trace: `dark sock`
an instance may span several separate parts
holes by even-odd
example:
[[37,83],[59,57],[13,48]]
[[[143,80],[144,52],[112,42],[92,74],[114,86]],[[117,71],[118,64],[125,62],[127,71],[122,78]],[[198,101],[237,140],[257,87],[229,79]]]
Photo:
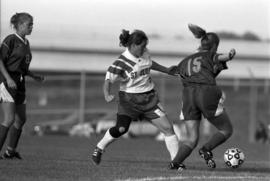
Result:
[[176,156],[175,157],[172,162],[175,163],[183,163],[184,160],[190,155],[193,150],[192,148],[184,144],[180,144],[179,147],[179,149]]
[[0,125],[0,150],[1,150],[4,143],[6,139],[9,128],[2,125]]
[[16,150],[16,148],[18,144],[22,131],[21,129],[18,129],[13,126],[12,126],[10,130],[9,136],[9,140],[8,145],[7,145],[10,150]]
[[210,151],[212,150],[227,140],[227,139],[224,134],[223,134],[219,132],[216,133],[216,134],[212,136],[210,140],[205,144],[204,145],[203,147],[207,150]]

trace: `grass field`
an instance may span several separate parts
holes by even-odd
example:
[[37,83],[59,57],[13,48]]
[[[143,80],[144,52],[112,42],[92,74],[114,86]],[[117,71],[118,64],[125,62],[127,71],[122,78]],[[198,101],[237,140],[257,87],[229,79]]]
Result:
[[197,148],[186,161],[187,170],[180,174],[176,171],[167,170],[169,158],[164,142],[159,142],[150,137],[131,139],[120,139],[109,147],[104,154],[103,160],[99,166],[95,166],[90,159],[90,155],[96,143],[103,135],[94,135],[90,138],[71,137],[63,136],[47,136],[41,137],[35,136],[31,136],[24,134],[21,141],[20,150],[24,159],[22,160],[0,160],[0,180],[3,181],[95,181],[111,181],[115,180],[122,181],[153,181],[182,180],[246,180],[270,180],[270,163],[269,156],[270,150],[268,145],[258,144],[260,143],[246,145],[237,142],[237,146],[244,151],[246,158],[245,163],[239,169],[232,169],[228,168],[224,165],[222,157],[225,149],[235,145],[236,140],[230,140],[225,144],[217,148],[214,153],[218,167],[214,170],[208,169],[205,164],[197,154]]
[[[257,91],[257,103],[253,103],[250,97],[250,87],[241,86],[236,90],[231,86],[224,86],[223,84],[222,89],[227,93],[227,99],[225,103],[228,112],[231,118],[234,128],[233,136],[224,144],[217,148],[214,153],[218,167],[214,170],[209,170],[199,156],[197,148],[185,162],[188,169],[181,174],[175,171],[166,170],[169,160],[169,155],[163,142],[158,142],[150,137],[143,137],[132,139],[121,139],[110,146],[104,155],[102,163],[97,167],[90,161],[90,154],[93,150],[95,145],[102,135],[94,135],[90,138],[71,137],[56,135],[48,135],[41,137],[29,134],[33,129],[34,125],[47,121],[62,119],[68,115],[62,114],[29,114],[27,123],[24,128],[24,133],[19,146],[19,150],[25,160],[0,160],[0,181],[95,181],[136,181],[198,180],[270,180],[270,144],[254,143],[249,143],[250,104],[256,105],[256,112],[257,120],[263,121],[269,124],[269,103],[270,97],[269,92],[264,91],[263,87],[259,87]],[[58,81],[46,82],[42,85],[30,82],[28,84],[28,97],[27,101],[28,111],[39,110],[44,110],[71,109],[78,110],[79,104],[78,98],[79,96],[79,81],[66,81],[60,80]],[[180,109],[181,93],[180,83],[174,79],[166,78],[163,93],[162,91],[161,82],[157,81],[157,87],[163,104],[171,120],[177,121]],[[109,109],[116,112],[116,103],[106,104],[101,91],[103,78],[92,78],[88,80],[86,90],[86,109]],[[242,167],[234,170],[226,167],[223,162],[223,154],[226,149],[231,147],[239,147],[245,154],[246,160]],[[48,100],[47,105],[43,106],[39,105],[40,95],[46,92]],[[85,115],[85,121],[91,121],[94,119],[93,115]],[[206,138],[202,138],[199,143],[199,147]],[[0,110],[0,119],[2,114]]]

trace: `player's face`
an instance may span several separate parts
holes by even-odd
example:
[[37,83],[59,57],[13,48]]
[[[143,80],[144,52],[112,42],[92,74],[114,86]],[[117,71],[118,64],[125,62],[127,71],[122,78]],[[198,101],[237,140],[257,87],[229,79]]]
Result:
[[146,41],[142,42],[142,43],[138,45],[134,44],[131,46],[131,50],[132,54],[136,57],[141,57],[143,54],[147,49],[146,46],[147,48],[147,42]]
[[33,27],[33,20],[29,18],[29,19],[24,22],[20,25],[20,30],[22,34],[26,35],[30,35],[32,31]]
[[30,35],[32,31],[33,27],[33,20],[32,19],[28,19],[30,20],[25,22],[25,28],[28,36],[29,35]]
[[219,46],[215,44],[211,49],[212,52],[217,52],[218,47]]

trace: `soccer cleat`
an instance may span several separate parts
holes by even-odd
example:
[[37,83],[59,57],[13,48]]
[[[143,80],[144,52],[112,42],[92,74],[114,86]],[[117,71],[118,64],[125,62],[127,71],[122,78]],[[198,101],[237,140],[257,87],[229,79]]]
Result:
[[203,148],[199,149],[199,155],[205,160],[208,167],[211,168],[215,168],[216,166],[215,161],[213,159],[213,155],[211,151],[208,151]]
[[21,160],[22,159],[21,155],[17,152],[16,151],[6,150],[4,154],[3,153],[3,158],[6,159],[20,159]]
[[177,163],[171,162],[168,167],[168,169],[172,170],[176,170],[180,172],[181,172],[186,169],[186,166],[185,165],[181,163]]
[[92,153],[92,158],[93,162],[97,165],[101,162],[101,158],[102,156],[103,150],[97,147],[94,149],[93,155]]

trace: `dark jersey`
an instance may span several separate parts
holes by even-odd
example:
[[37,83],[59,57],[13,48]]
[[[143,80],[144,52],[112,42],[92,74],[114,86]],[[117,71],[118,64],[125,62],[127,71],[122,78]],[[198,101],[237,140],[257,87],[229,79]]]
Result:
[[195,83],[198,84],[202,84],[215,85],[216,83],[215,79],[218,74],[223,70],[228,68],[227,67],[226,62],[218,62],[218,61],[217,57],[221,54],[214,53],[207,51],[202,51],[204,52],[199,52],[191,55],[182,60],[178,65],[178,70],[184,85],[187,85]]
[[5,38],[0,48],[0,55],[3,62],[7,70],[11,75],[14,74],[19,74],[23,76],[28,72],[29,67],[32,57],[30,46],[28,40],[23,40],[22,38],[15,34],[11,34]]

